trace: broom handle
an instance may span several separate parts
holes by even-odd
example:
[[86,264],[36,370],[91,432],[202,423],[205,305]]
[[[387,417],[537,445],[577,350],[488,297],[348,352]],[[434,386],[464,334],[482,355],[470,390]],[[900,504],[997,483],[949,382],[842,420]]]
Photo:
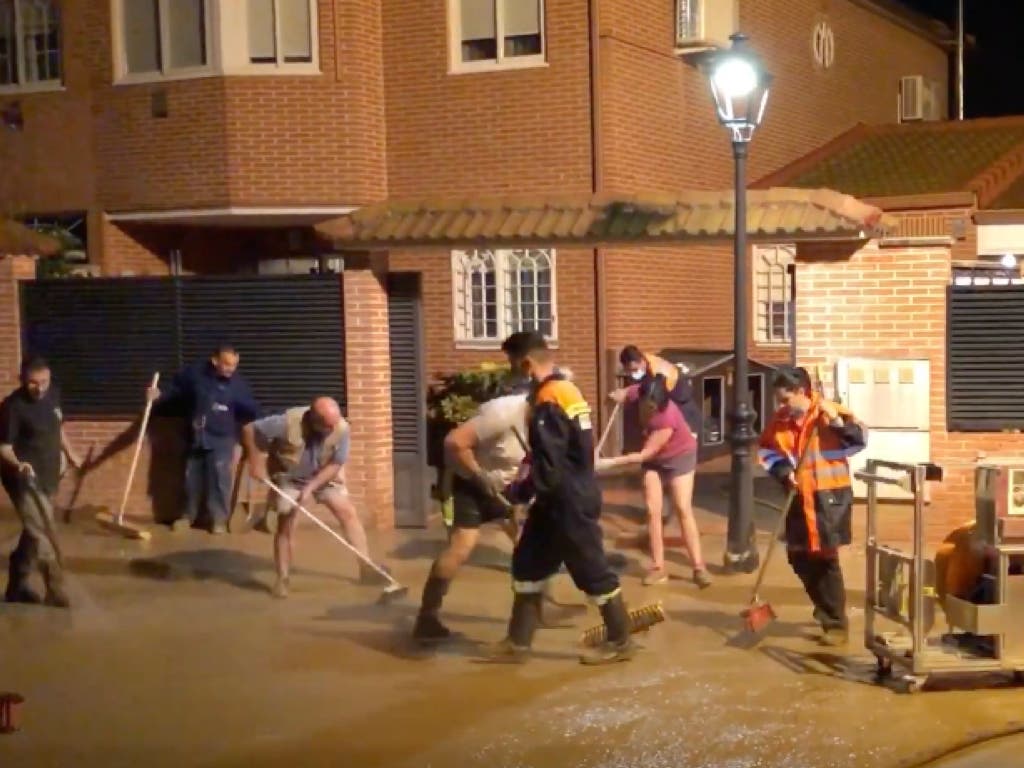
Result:
[[[795,484],[789,492],[782,510],[778,516],[773,534],[757,577],[753,590],[753,600],[756,599],[767,572],[767,568],[777,544],[778,539],[782,532],[790,508],[799,492],[799,488]],[[799,457],[792,476],[794,483],[798,482],[798,473],[804,462],[812,442],[818,433],[819,421],[816,419],[804,450]]]
[[[120,507],[115,521],[120,525],[123,519],[139,458],[153,404],[153,400],[147,396],[147,401],[134,453]],[[153,389],[158,386],[160,374],[155,372],[149,389]]]
[[287,502],[294,506],[317,525],[341,543],[364,563],[383,576],[392,584],[396,586],[401,586],[395,579],[352,545],[348,541],[300,504],[286,494],[268,478],[263,478],[262,482]]
[[611,429],[615,422],[617,416],[622,404],[617,402],[615,405],[595,450],[595,455],[600,456],[602,449],[610,434]]

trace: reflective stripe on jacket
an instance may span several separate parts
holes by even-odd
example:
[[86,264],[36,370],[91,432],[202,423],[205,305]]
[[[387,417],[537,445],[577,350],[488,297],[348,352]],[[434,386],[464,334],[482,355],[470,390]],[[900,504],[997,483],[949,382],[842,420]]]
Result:
[[[761,465],[775,477],[785,474],[786,466],[796,467],[803,452],[808,451],[796,478],[799,499],[797,508],[788,513],[799,518],[787,522],[787,542],[791,548],[801,548],[813,552],[827,551],[849,543],[852,500],[851,478],[848,459],[866,446],[866,434],[850,410],[838,405],[834,406],[845,423],[842,428],[833,427],[821,407],[822,399],[815,392],[805,418],[799,424],[784,406],[777,411],[760,437],[758,456]],[[819,425],[815,435],[813,428],[816,421]]]

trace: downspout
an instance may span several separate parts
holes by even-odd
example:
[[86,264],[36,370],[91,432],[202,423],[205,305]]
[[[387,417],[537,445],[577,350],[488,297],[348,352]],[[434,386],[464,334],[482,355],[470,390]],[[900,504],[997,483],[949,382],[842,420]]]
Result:
[[[599,0],[588,0],[588,17],[590,38],[589,47],[591,175],[592,193],[598,193],[603,187],[601,164],[602,157],[600,140],[601,96],[599,56],[600,30]],[[603,429],[608,409],[605,400],[605,389],[608,375],[606,357],[607,340],[606,273],[603,256],[600,248],[595,247],[593,251],[594,271],[594,305],[596,332],[597,408],[598,420]]]
[[965,45],[964,36],[965,32],[964,27],[964,0],[958,0],[957,17],[957,25],[956,76],[958,121],[964,120],[965,103],[964,80],[964,49]]

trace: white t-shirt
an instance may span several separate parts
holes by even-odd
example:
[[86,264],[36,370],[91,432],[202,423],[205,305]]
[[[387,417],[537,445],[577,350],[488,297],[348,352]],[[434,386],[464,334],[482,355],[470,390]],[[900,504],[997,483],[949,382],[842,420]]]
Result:
[[516,429],[525,441],[527,438],[526,423],[528,407],[526,394],[515,394],[496,398],[482,404],[477,413],[470,421],[478,438],[478,444],[475,451],[476,458],[483,470],[500,472],[506,482],[511,482],[515,477],[520,464],[526,455],[512,428]]

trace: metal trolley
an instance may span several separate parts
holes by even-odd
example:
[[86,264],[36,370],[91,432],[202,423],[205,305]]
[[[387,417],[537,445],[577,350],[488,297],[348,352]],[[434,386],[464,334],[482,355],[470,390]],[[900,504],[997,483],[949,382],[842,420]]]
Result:
[[[867,486],[867,538],[866,555],[865,646],[876,656],[879,679],[897,676],[905,691],[918,692],[931,675],[1007,671],[1019,681],[1024,670],[1024,575],[1011,575],[1010,558],[1024,556],[1024,459],[1016,468],[993,463],[975,465],[976,520],[973,544],[983,549],[992,565],[983,573],[983,584],[988,587],[989,601],[976,603],[948,594],[940,601],[936,585],[936,562],[926,557],[925,523],[925,482],[942,480],[942,468],[933,464],[908,464],[872,459],[855,476]],[[913,494],[913,552],[906,552],[879,542],[877,534],[878,508],[877,484],[896,485]],[[929,636],[935,623],[937,605],[943,610],[950,632],[938,637]],[[1020,519],[1008,520],[1006,501],[1017,490]],[[881,631],[880,618],[896,624],[906,631]]]

